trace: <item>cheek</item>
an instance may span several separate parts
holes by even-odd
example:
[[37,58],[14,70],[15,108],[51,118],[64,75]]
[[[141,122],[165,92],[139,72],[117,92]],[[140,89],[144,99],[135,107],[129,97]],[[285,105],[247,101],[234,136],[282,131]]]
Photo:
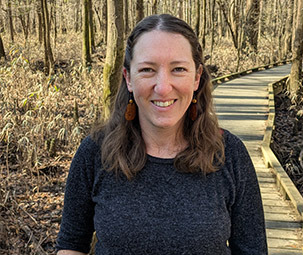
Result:
[[136,83],[132,86],[133,92],[134,97],[137,102],[142,98],[146,98],[150,94],[149,90],[147,86],[143,86],[145,85],[143,84]]
[[152,93],[153,88],[152,83],[151,81],[147,79],[143,79],[139,78],[137,79],[135,78],[131,81],[133,93],[138,97],[147,96],[151,93]]
[[187,95],[191,95],[198,89],[198,85],[199,85],[195,80],[191,79],[187,79],[180,83],[179,90],[182,94]]

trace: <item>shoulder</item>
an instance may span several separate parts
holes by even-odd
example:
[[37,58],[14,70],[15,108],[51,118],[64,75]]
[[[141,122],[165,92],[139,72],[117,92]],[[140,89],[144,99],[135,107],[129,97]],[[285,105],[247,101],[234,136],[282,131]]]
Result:
[[89,152],[92,152],[93,153],[100,149],[99,145],[96,142],[92,137],[90,134],[89,136],[85,137],[82,141],[80,145],[78,150]]
[[83,139],[74,156],[71,163],[70,167],[67,182],[68,189],[73,191],[79,189],[86,189],[83,187],[88,187],[92,188],[97,171],[95,170],[100,169],[101,164],[100,157],[100,148],[91,137],[92,136],[88,136]]
[[239,137],[233,134],[227,130],[224,130],[223,139],[224,139],[225,151],[225,169],[227,169],[229,173],[233,175],[236,179],[243,180],[247,178],[247,176],[255,175],[254,171],[255,172],[253,164],[247,149],[244,144]]
[[73,158],[72,165],[78,165],[82,167],[80,168],[89,168],[89,169],[93,167],[100,162],[100,147],[91,136],[88,136],[83,139],[76,152]]
[[247,150],[244,144],[239,137],[227,130],[223,129],[223,139],[225,147],[225,152],[226,156],[230,155],[231,154],[246,153],[247,151]]

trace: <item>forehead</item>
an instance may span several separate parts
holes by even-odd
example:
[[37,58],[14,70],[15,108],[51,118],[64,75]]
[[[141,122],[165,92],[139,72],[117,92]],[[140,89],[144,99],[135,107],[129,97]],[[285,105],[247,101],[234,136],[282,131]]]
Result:
[[183,58],[192,58],[192,51],[190,42],[183,35],[176,33],[169,32],[158,30],[154,30],[152,31],[143,33],[138,39],[134,47],[133,52],[133,59],[136,59],[146,57],[156,57],[161,55],[164,56],[173,56],[178,55]]

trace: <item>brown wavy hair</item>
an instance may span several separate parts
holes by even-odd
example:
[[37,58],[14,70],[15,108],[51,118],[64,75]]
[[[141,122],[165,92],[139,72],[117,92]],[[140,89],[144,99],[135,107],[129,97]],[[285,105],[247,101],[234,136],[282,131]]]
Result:
[[[163,14],[149,16],[140,21],[133,30],[128,39],[125,53],[124,66],[129,73],[130,71],[130,64],[133,57],[133,51],[137,41],[142,34],[155,30],[165,31],[171,33],[181,34],[188,40],[191,46],[193,59],[197,70],[201,64],[203,69],[198,89],[195,93],[197,101],[197,108],[198,116],[195,122],[191,120],[187,111],[184,122],[183,133],[184,137],[188,142],[188,147],[184,150],[177,154],[174,160],[174,165],[178,171],[194,173],[197,172],[208,173],[216,171],[224,162],[224,145],[221,131],[218,125],[218,121],[213,109],[212,90],[211,78],[202,60],[203,56],[202,49],[193,30],[187,23],[180,19],[168,14]],[[142,137],[138,116],[132,121],[127,121],[124,116],[129,97],[126,83],[124,76],[115,98],[112,113],[108,121],[95,129],[92,134],[93,139],[101,146],[101,155],[103,167],[109,171],[116,171],[116,173],[122,173],[130,180],[143,168],[146,162],[147,158],[145,142]]]

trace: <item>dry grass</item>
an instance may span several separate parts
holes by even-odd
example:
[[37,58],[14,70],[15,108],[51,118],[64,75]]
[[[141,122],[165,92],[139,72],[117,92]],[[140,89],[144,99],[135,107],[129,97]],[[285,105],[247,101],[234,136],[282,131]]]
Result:
[[[0,177],[1,181],[0,192],[0,254],[50,254],[54,252],[54,245],[59,226],[62,211],[64,186],[70,161],[80,142],[89,132],[90,127],[98,120],[102,111],[102,59],[104,48],[99,47],[94,55],[94,65],[89,73],[83,69],[80,63],[81,51],[81,37],[78,33],[71,35],[60,35],[53,50],[56,61],[56,74],[51,77],[46,77],[42,71],[43,65],[43,50],[36,38],[30,39],[25,45],[21,38],[17,39],[14,45],[7,45],[8,37],[3,37],[8,57],[7,61],[1,63],[0,68]],[[229,41],[220,41],[214,50],[212,64],[216,64],[219,70],[215,75],[235,72],[236,64],[236,52]],[[269,62],[270,57],[265,47],[258,56],[247,56],[241,60],[241,70]]]
[[0,176],[1,180],[0,199],[0,225],[5,222],[2,233],[9,238],[0,238],[0,249],[9,250],[15,254],[36,254],[35,248],[52,251],[58,227],[63,201],[63,191],[66,174],[70,161],[76,149],[83,137],[87,135],[91,126],[98,120],[102,107],[101,97],[102,89],[102,66],[97,58],[89,74],[80,64],[81,46],[79,36],[75,35],[68,44],[63,38],[58,40],[56,49],[54,52],[57,60],[57,73],[51,77],[46,77],[42,71],[41,67],[43,52],[39,44],[31,40],[24,47],[17,43],[8,49],[8,61],[1,63],[0,71]]

